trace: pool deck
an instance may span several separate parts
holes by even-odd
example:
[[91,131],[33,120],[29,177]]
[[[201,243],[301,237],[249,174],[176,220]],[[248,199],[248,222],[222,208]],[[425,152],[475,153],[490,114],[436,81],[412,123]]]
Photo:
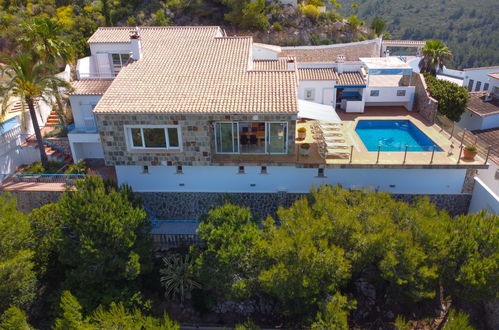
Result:
[[[315,121],[310,120],[303,123],[297,123],[297,128],[304,127],[308,130],[305,140],[296,140],[295,152],[285,155],[213,155],[213,165],[255,165],[307,167],[344,168],[348,167],[355,168],[474,168],[478,169],[487,168],[484,159],[478,156],[473,161],[459,158],[461,143],[455,139],[450,139],[449,135],[440,129],[437,125],[429,123],[420,115],[407,110],[403,107],[391,107],[366,107],[365,113],[346,113],[342,111],[336,111],[342,121],[341,130],[345,143],[354,148],[338,149],[338,151],[349,152],[353,150],[351,158],[344,159],[331,157],[326,159],[321,158],[318,152],[317,142],[314,138],[310,128]],[[358,120],[409,120],[444,151],[435,152],[432,159],[432,152],[408,152],[404,161],[404,152],[380,152],[379,157],[377,151],[369,152],[355,131]],[[311,145],[310,153],[307,157],[299,155],[299,148],[302,143],[307,143]]]

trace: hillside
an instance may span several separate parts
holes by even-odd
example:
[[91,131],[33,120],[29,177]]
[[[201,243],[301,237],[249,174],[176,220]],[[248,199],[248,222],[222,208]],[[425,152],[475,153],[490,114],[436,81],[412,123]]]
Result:
[[366,24],[370,24],[374,17],[379,16],[387,22],[387,31],[391,33],[393,39],[440,39],[446,42],[454,54],[453,67],[460,69],[470,67],[499,65],[499,2],[495,0],[478,0],[474,1],[460,0],[422,0],[418,1],[404,0],[344,0],[342,8],[340,12],[346,16],[355,11],[351,7],[352,2],[358,4],[356,11],[358,15],[366,19]]

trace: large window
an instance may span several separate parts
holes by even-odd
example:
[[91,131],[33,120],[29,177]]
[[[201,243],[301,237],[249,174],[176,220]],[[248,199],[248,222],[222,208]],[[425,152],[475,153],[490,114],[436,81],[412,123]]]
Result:
[[144,126],[142,127],[128,127],[126,128],[129,139],[129,144],[132,149],[180,149],[180,130],[179,126]]
[[116,54],[111,54],[112,58],[113,71],[114,75],[117,75],[121,69],[123,67],[127,64],[130,58],[130,54],[126,53],[120,53]]
[[259,154],[269,153],[278,154],[283,154],[287,153],[287,122],[220,122],[215,124],[216,153],[223,153]]

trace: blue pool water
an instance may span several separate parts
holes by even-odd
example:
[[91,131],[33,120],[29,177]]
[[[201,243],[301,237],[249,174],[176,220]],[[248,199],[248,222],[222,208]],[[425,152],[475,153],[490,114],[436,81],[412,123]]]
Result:
[[0,134],[6,133],[7,132],[15,128],[20,125],[18,117],[15,117],[11,119],[4,122],[0,124]]
[[432,151],[435,144],[435,151],[443,151],[439,147],[409,120],[360,120],[355,129],[368,151],[377,151],[380,144],[380,151],[405,151],[406,144],[410,152]]

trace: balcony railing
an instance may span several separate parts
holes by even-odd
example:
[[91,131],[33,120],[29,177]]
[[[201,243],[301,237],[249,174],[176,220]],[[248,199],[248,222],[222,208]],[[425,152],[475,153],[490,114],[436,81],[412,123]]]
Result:
[[15,183],[21,182],[24,183],[63,183],[67,185],[74,185],[74,182],[79,179],[84,179],[86,176],[86,174],[33,174],[11,173],[0,173],[0,182],[10,179]]
[[98,133],[98,131],[97,127],[93,126],[80,126],[70,125],[66,128],[68,129],[68,133]]

